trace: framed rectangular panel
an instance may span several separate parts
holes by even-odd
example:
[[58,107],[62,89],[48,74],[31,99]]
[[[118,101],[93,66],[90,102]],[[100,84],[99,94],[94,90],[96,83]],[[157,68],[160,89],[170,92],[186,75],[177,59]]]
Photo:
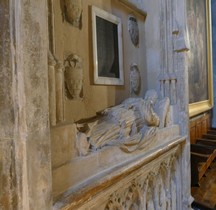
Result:
[[120,18],[117,17],[105,11],[94,6],[92,6],[92,15],[93,49],[94,71],[94,84],[111,85],[123,85],[124,83],[123,67],[122,40],[122,27]]
[[190,116],[194,116],[201,113],[206,111],[212,108],[213,104],[213,82],[212,65],[211,26],[211,0],[187,0],[187,8],[188,28],[190,43],[190,47],[188,63],[189,90],[189,112]]

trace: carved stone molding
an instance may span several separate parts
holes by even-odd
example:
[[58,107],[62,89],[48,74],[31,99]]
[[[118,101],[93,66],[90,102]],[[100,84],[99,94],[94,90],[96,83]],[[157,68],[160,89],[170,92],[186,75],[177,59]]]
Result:
[[56,94],[55,79],[56,79],[55,75],[55,71],[56,61],[54,57],[51,52],[49,52],[48,57],[48,75],[49,93],[49,102],[50,124],[52,125],[56,125]]
[[142,16],[143,16],[144,20],[145,21],[147,14],[144,9],[143,6],[144,5],[143,0],[119,0],[119,2],[120,2],[125,6],[133,11],[134,11],[138,14]]
[[177,78],[175,72],[171,72],[173,73],[161,73],[159,77],[160,85],[161,94],[163,97],[167,97],[171,99],[170,100],[171,105],[176,104],[177,98],[177,92],[176,88]]
[[177,81],[178,79],[176,75],[177,65],[176,67],[177,57],[177,53],[188,51],[189,47],[189,41],[186,29],[182,25],[179,20],[178,4],[178,0],[161,0],[161,25],[160,32],[161,36],[160,41],[161,39],[161,62],[162,62],[159,79],[160,85],[161,95],[164,97],[169,97],[170,99],[171,105],[175,105],[177,102]]
[[64,96],[63,92],[64,78],[63,71],[64,73],[64,67],[62,63],[58,60],[57,59],[57,63],[55,67],[56,69],[56,106],[57,122],[59,122],[59,123],[64,121]]
[[50,52],[48,54],[48,63],[49,89],[49,104],[50,120],[50,124],[54,126],[58,123],[60,123],[64,121],[64,114],[63,87],[63,74],[64,68],[60,61],[57,60],[54,55]]

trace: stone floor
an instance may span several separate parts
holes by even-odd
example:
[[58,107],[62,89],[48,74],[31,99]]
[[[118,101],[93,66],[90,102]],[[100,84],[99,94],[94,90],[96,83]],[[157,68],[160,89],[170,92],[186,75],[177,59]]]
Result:
[[193,204],[193,208],[197,210],[210,210],[208,209],[216,210],[216,162],[213,162],[210,167],[205,174],[206,176],[201,179],[200,183],[200,187],[192,187],[191,191],[193,198],[194,196],[195,201]]

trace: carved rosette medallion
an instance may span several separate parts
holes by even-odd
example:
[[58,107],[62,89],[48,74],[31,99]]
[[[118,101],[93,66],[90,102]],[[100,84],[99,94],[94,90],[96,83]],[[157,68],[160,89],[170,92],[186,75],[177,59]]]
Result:
[[65,78],[66,94],[69,100],[70,99],[80,99],[81,97],[83,86],[83,75],[82,60],[78,55],[72,54],[70,55],[69,55],[65,61],[65,70],[64,74]]
[[65,0],[64,3],[64,8],[65,16],[66,20],[74,26],[78,28],[81,28],[82,24],[81,22],[82,16],[82,0]]
[[128,29],[132,43],[137,47],[139,43],[139,30],[137,20],[135,16],[131,15],[128,18]]
[[132,64],[130,68],[130,91],[131,95],[138,95],[140,90],[141,82],[141,78],[139,69],[137,65],[138,64]]

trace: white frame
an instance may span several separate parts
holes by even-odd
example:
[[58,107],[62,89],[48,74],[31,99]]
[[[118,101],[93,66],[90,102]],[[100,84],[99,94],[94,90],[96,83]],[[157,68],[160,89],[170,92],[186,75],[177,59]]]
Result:
[[206,34],[207,38],[206,49],[207,54],[206,55],[207,65],[207,69],[202,69],[203,71],[207,71],[208,79],[207,85],[206,87],[208,90],[208,98],[207,100],[199,101],[192,103],[189,104],[189,116],[192,117],[196,115],[200,114],[209,110],[214,106],[213,86],[213,78],[212,59],[212,32],[211,13],[211,0],[203,0],[206,4],[206,9],[205,13],[206,13],[203,19],[206,19]]
[[[94,75],[94,84],[109,85],[124,85],[123,63],[123,58],[122,39],[122,28],[121,19],[105,11],[94,6],[92,6],[92,25],[93,51],[93,55]],[[118,35],[117,33],[118,41],[118,56],[119,76],[118,78],[110,77],[103,77],[99,76],[98,61],[97,39],[97,30],[96,17],[99,17],[105,20],[117,25],[117,29]]]

